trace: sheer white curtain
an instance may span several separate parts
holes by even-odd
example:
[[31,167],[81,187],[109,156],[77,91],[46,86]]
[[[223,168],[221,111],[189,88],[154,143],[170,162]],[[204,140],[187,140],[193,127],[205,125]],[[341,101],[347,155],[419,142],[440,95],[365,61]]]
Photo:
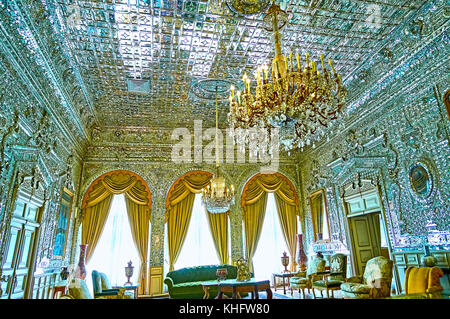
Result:
[[254,274],[256,278],[268,280],[271,280],[273,273],[282,271],[284,268],[281,263],[281,257],[285,251],[289,256],[289,253],[282,231],[277,211],[275,200],[273,193],[268,193],[266,212],[261,232],[261,235],[253,259]]
[[119,286],[123,285],[127,280],[124,269],[130,259],[134,267],[134,272],[130,282],[137,283],[140,265],[140,260],[138,252],[133,241],[132,235],[127,213],[124,194],[114,196],[106,223],[96,248],[90,261],[86,266],[88,273],[86,282],[93,293],[92,279],[91,272],[95,270],[106,274],[112,286],[116,285]]
[[[202,204],[201,194],[196,194],[195,197],[192,214],[185,240],[179,256],[174,266],[175,270],[180,268],[203,265],[215,265],[220,263],[219,257],[217,255],[203,203]],[[169,268],[169,259],[167,233],[167,224],[165,225],[164,254],[164,278],[167,273]],[[230,237],[228,235],[229,247],[231,247],[230,241]]]

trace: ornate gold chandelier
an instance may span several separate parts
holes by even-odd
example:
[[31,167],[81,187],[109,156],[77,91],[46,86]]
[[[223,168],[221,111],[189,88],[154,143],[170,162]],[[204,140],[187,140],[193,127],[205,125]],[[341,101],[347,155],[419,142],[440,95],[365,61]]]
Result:
[[337,119],[343,109],[346,90],[342,83],[341,76],[335,70],[330,59],[329,62],[332,71],[327,70],[321,54],[321,70],[317,69],[316,63],[310,59],[307,52],[304,68],[301,63],[300,56],[296,54],[296,66],[294,65],[292,52],[288,57],[283,55],[281,49],[281,37],[279,31],[286,23],[288,19],[288,14],[276,4],[272,4],[263,20],[264,28],[268,31],[272,31],[275,48],[275,57],[272,62],[271,79],[269,81],[269,67],[266,65],[258,67],[256,74],[256,89],[254,95],[251,91],[251,81],[247,74],[243,75],[244,88],[243,92],[235,91],[234,85],[230,87],[231,93],[229,99],[230,108],[229,121],[234,128],[245,128],[258,127],[269,128],[274,127],[294,129],[295,133],[291,139],[290,148],[307,146],[325,134],[325,128],[331,126],[333,120]]
[[227,212],[234,203],[234,186],[232,185],[228,188],[224,177],[220,175],[219,166],[219,158],[218,131],[218,118],[217,85],[216,87],[216,132],[215,137],[216,147],[215,151],[216,155],[216,174],[212,178],[209,183],[206,187],[202,189],[202,201],[206,206],[207,210],[211,213],[223,213]]

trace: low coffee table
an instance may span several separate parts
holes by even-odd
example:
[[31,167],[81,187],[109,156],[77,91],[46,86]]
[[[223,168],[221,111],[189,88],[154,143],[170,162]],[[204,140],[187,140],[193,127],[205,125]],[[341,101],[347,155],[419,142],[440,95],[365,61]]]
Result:
[[224,293],[232,293],[232,299],[240,298],[240,292],[250,292],[252,296],[252,299],[259,299],[259,291],[265,290],[267,294],[267,299],[272,299],[272,292],[270,288],[270,280],[257,280],[253,278],[248,281],[238,281],[235,279],[231,279],[219,282],[218,285],[219,292],[218,293],[217,299],[223,299]]
[[[282,278],[283,284],[283,293],[286,294],[286,283],[289,287],[290,279],[290,278],[295,276],[298,275],[299,272],[283,272],[281,273],[275,273],[271,276],[273,276],[273,285],[275,292],[277,289],[276,278]],[[286,279],[287,277],[287,282],[285,281]],[[292,291],[291,289],[291,293],[292,295]]]
[[203,299],[209,299],[210,297],[210,287],[217,286],[218,286],[219,282],[217,281],[207,281],[202,283],[202,286],[204,293]]

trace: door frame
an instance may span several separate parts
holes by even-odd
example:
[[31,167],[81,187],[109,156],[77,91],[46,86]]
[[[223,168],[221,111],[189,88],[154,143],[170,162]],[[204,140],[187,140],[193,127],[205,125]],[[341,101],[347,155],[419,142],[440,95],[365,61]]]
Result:
[[[385,208],[383,204],[381,193],[380,185],[378,184],[372,188],[372,189],[348,196],[343,196],[341,205],[342,204],[345,215],[344,222],[347,242],[350,243],[348,248],[350,252],[351,258],[351,270],[353,275],[357,275],[357,270],[354,249],[354,245],[350,231],[350,225],[349,218],[355,217],[359,215],[368,214],[372,213],[379,212],[381,219],[384,224],[384,230],[380,235],[385,237],[388,247],[387,246],[390,259],[393,260],[392,248],[388,232],[388,227],[386,217]],[[348,201],[350,199],[361,197],[363,198],[368,195],[372,195],[374,194],[377,196],[379,207],[371,209],[365,210],[362,212],[353,214],[349,214]],[[394,283],[397,290],[398,290],[397,277],[396,273],[394,271]]]

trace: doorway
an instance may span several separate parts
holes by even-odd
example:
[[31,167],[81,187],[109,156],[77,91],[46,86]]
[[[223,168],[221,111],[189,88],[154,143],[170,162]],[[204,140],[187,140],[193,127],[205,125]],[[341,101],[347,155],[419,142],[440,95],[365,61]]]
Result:
[[26,298],[32,282],[35,265],[38,233],[40,224],[41,207],[43,206],[43,200],[36,197],[24,189],[19,189],[14,205],[10,229],[7,238],[5,261],[3,265],[2,274],[7,278],[6,282],[2,282],[1,288],[2,292],[0,299],[21,299]]
[[360,194],[345,199],[345,203],[346,209],[350,240],[352,248],[352,264],[353,272],[357,275],[363,275],[367,261],[378,256],[382,256],[389,258],[388,240],[385,223],[382,214],[380,201],[377,193],[374,191],[364,194]]

